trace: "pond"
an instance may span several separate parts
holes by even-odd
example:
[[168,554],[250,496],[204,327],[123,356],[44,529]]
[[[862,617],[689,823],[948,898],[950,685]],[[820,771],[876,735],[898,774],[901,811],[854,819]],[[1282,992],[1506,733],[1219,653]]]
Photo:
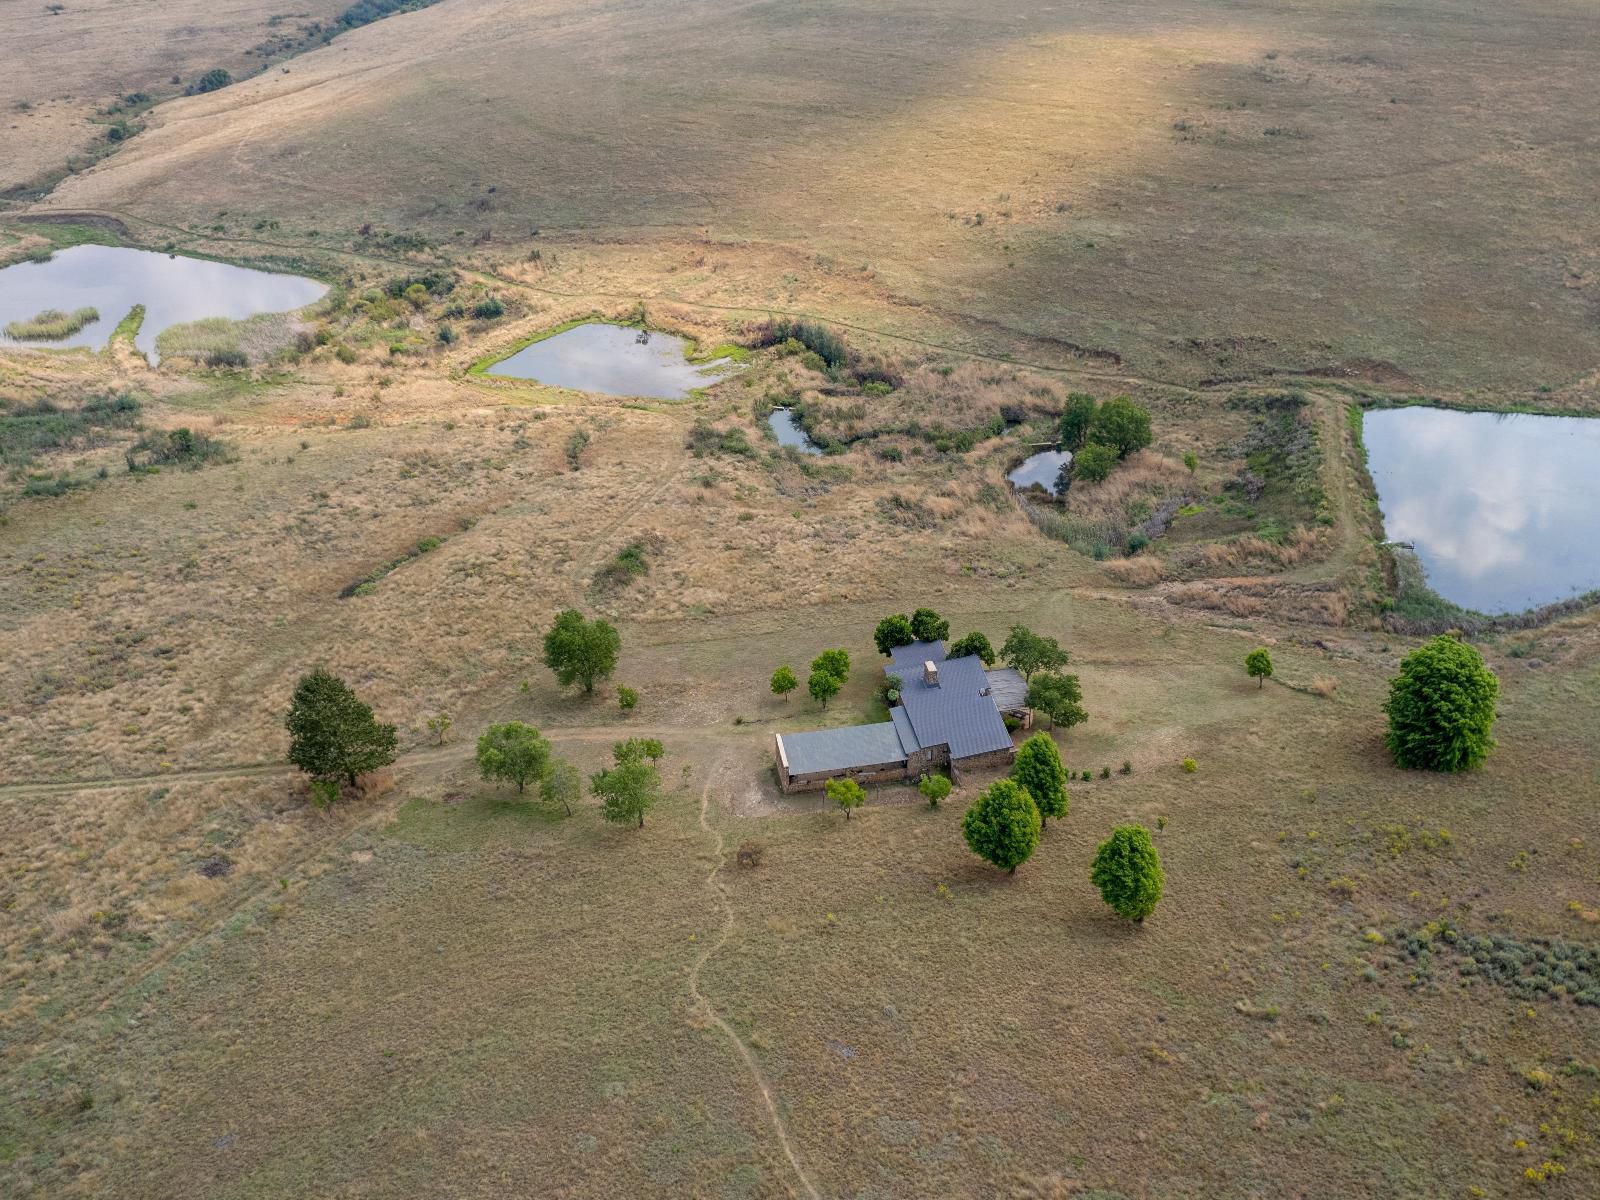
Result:
[[781,446],[794,448],[805,454],[818,455],[822,454],[822,449],[813,443],[799,424],[791,409],[777,408],[772,411],[768,418],[768,423]]
[[1070,462],[1072,457],[1070,452],[1058,450],[1046,450],[1031,455],[1017,467],[1007,474],[1006,478],[1018,492],[1037,485],[1054,496],[1058,477],[1063,466]]
[[602,323],[584,324],[533,343],[486,369],[489,375],[527,379],[552,386],[613,395],[673,399],[686,398],[694,388],[707,386],[726,373],[732,361],[725,359],[699,365],[686,360],[691,345],[677,336]]
[[1514,613],[1600,587],[1600,509],[1595,505],[1593,477],[1600,462],[1600,420],[1518,414],[1471,413],[1421,407],[1369,411],[1363,418],[1363,434],[1389,540],[1413,544],[1431,589],[1461,607],[1489,614]]
[[[325,284],[307,278],[133,248],[81,245],[57,252],[48,261],[19,263],[0,270],[0,331],[12,320],[26,320],[49,308],[69,312],[90,306],[98,311],[99,317],[63,339],[22,343],[27,345],[102,348],[119,322],[138,304],[145,305],[145,318],[134,342],[155,363],[157,336],[167,327],[209,317],[240,319],[261,313],[287,312],[314,302],[328,292]],[[0,342],[17,344],[1,331]]]

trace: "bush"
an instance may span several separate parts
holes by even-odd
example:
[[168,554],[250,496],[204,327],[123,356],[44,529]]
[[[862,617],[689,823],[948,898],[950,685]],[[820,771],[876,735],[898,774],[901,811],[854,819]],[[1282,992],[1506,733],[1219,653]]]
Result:
[[629,712],[636,707],[639,698],[637,690],[621,685],[617,688],[619,708],[622,712]]
[[203,361],[208,366],[215,368],[238,369],[248,367],[249,361],[248,357],[242,350],[235,348],[218,348],[207,352]]
[[1479,768],[1495,744],[1492,734],[1499,685],[1497,677],[1487,668],[1480,654],[1472,647],[1448,635],[1440,635],[1405,657],[1383,709],[1390,720],[1385,742],[1399,767],[1454,772]]
[[1038,845],[1041,829],[1041,818],[1035,803],[1024,788],[1010,780],[1000,780],[985,790],[969,808],[963,818],[963,835],[970,849],[990,863],[1011,873],[1034,852]]
[[1157,852],[1147,829],[1137,824],[1116,828],[1109,839],[1100,845],[1091,868],[1090,878],[1107,904],[1123,917],[1139,923],[1154,911],[1161,897],[1164,885],[1164,875]]
[[471,310],[472,317],[482,320],[497,319],[505,314],[505,306],[498,297],[490,296],[476,303]]
[[954,659],[976,655],[986,667],[992,666],[996,657],[995,651],[985,634],[979,631],[974,631],[951,643],[947,650],[947,658]]
[[918,789],[922,796],[927,799],[931,808],[937,808],[940,802],[947,797],[953,789],[953,785],[950,779],[943,775],[931,774],[924,774],[919,781]]
[[186,93],[191,95],[211,92],[230,85],[233,80],[230,72],[222,68],[213,68],[205,73],[194,83],[186,89]]
[[1072,480],[1090,483],[1098,483],[1108,478],[1118,463],[1118,456],[1114,449],[1100,444],[1091,444],[1078,451],[1070,464]]
[[1182,760],[1181,766],[1184,773],[1191,774],[1195,773],[1199,766],[1194,758],[1186,758]]
[[227,443],[186,427],[180,427],[162,435],[153,433],[142,436],[125,453],[125,462],[130,473],[138,473],[169,465],[196,468],[208,462],[225,458],[227,454]]

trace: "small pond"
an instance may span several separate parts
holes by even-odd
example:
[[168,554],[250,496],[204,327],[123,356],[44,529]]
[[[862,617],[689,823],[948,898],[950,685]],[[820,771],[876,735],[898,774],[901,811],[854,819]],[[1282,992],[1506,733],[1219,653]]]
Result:
[[[97,309],[100,317],[64,339],[49,341],[27,341],[24,345],[103,348],[118,323],[139,303],[147,310],[135,344],[154,363],[156,337],[167,327],[209,317],[240,319],[261,313],[292,311],[318,300],[328,288],[315,280],[199,259],[122,247],[82,245],[56,252],[47,262],[22,262],[0,270],[0,330],[12,320],[25,320],[49,308],[68,312],[87,307]],[[1,331],[0,342],[17,344]]]
[[1040,486],[1052,495],[1056,494],[1056,483],[1062,467],[1071,461],[1072,456],[1070,452],[1058,450],[1049,450],[1036,453],[1030,456],[1008,474],[1006,478],[1016,490],[1023,491],[1033,486]]
[[583,324],[532,344],[487,368],[488,375],[528,379],[552,386],[614,395],[674,399],[686,398],[692,389],[714,383],[730,366],[729,359],[701,365],[687,361],[688,343],[677,336],[600,323]]
[[1600,508],[1595,503],[1594,476],[1600,461],[1600,420],[1518,414],[1470,413],[1422,407],[1368,411],[1363,418],[1363,434],[1389,540],[1414,544],[1429,586],[1443,598],[1466,608],[1489,614],[1517,612],[1600,587]]
[[786,408],[777,408],[772,411],[768,418],[768,423],[781,446],[794,448],[805,454],[820,455],[823,451],[813,443],[799,424],[792,411]]

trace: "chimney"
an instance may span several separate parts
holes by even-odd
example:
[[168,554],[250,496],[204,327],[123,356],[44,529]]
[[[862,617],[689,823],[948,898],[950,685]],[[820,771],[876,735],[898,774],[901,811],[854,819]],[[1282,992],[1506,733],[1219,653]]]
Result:
[[924,664],[924,671],[925,683],[931,687],[939,687],[939,677],[937,664],[931,660],[926,660]]

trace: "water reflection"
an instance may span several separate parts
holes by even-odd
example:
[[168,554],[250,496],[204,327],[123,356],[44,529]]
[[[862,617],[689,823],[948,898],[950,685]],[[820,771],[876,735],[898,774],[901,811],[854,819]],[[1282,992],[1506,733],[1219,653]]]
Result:
[[[315,280],[209,261],[122,247],[83,245],[59,251],[48,262],[23,262],[0,270],[0,328],[12,320],[25,320],[50,307],[68,312],[85,307],[97,308],[100,318],[66,338],[54,341],[28,341],[27,345],[103,347],[117,325],[137,303],[147,310],[135,344],[154,362],[156,337],[169,326],[208,317],[243,318],[259,313],[292,311],[319,299],[328,289]],[[13,341],[0,332],[0,342]]]
[[1363,426],[1370,470],[1378,490],[1387,537],[1414,544],[1431,587],[1449,601],[1485,613],[1515,612],[1600,587],[1600,514],[1593,496],[1592,476],[1600,462],[1600,420],[1515,414],[1466,413],[1420,407],[1367,412]]
[[794,448],[805,454],[820,455],[823,451],[811,441],[799,424],[791,410],[784,408],[773,409],[768,418],[768,423],[781,446]]
[[1057,481],[1062,467],[1071,461],[1071,452],[1051,450],[1033,454],[1006,476],[1007,480],[1020,491],[1035,486],[1041,487],[1052,494],[1057,494]]
[[729,368],[727,360],[699,365],[686,361],[687,342],[670,334],[652,333],[643,341],[637,329],[597,323],[582,325],[537,342],[488,368],[489,375],[529,379],[553,386],[614,395],[677,399],[687,397],[691,389],[712,383]]

